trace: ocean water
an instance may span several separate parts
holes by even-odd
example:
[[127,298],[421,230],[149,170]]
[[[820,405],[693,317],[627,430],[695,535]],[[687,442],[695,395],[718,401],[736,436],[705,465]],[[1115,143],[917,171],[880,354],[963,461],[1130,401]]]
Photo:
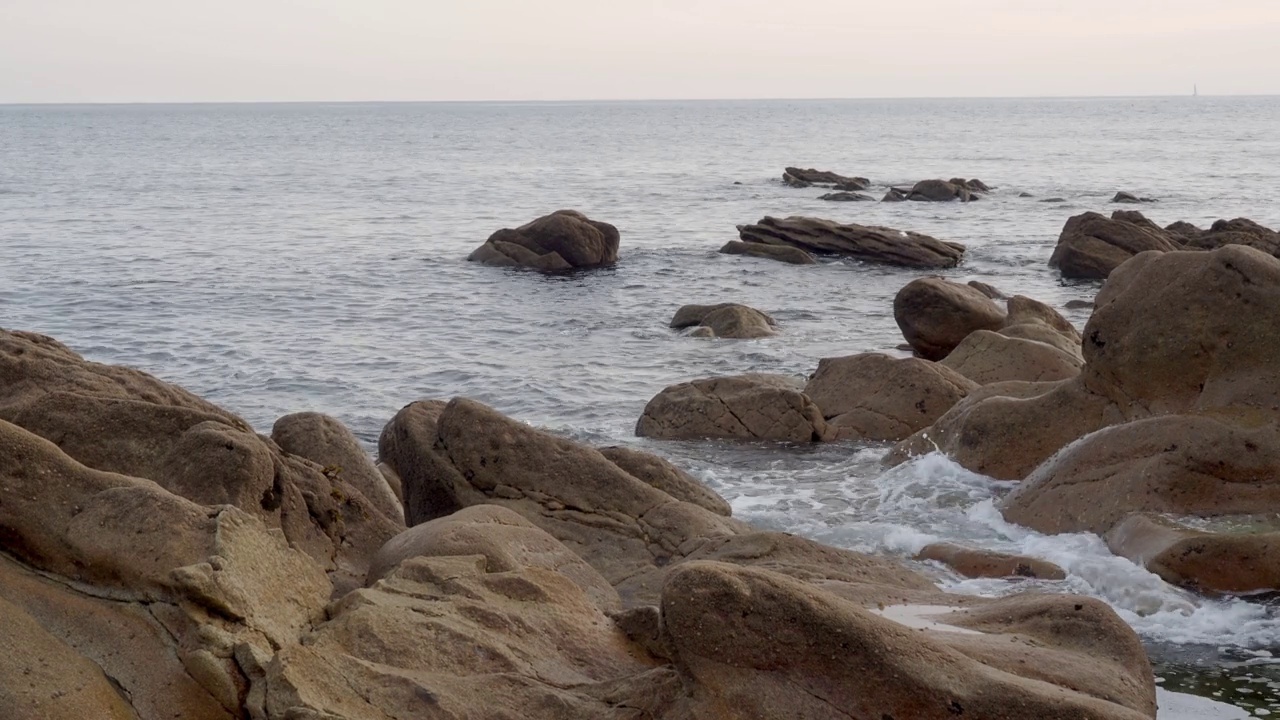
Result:
[[[801,267],[716,253],[741,224],[772,216],[804,214],[924,232],[969,246],[965,263],[943,275],[979,280],[1056,305],[1093,298],[1097,283],[1065,282],[1045,265],[1065,219],[1084,210],[1109,211],[1117,189],[1160,200],[1139,209],[1161,224],[1243,216],[1280,228],[1280,97],[1123,99],[800,101],[506,104],[360,104],[0,107],[0,326],[49,333],[94,360],[138,366],[234,410],[266,432],[280,414],[312,409],[335,415],[372,447],[383,424],[404,404],[423,397],[471,396],[520,419],[587,442],[632,444],[669,456],[710,483],[745,520],[863,551],[908,555],[935,538],[1046,557],[1070,572],[1063,583],[968,581],[927,567],[947,589],[981,595],[1036,590],[1080,592],[1106,600],[1145,638],[1165,687],[1226,701],[1257,717],[1280,710],[1280,620],[1271,604],[1198,598],[1111,554],[1093,535],[1045,536],[1003,522],[994,504],[1010,485],[975,475],[936,455],[885,472],[878,463],[887,445],[848,444],[806,448],[720,443],[655,443],[635,439],[632,429],[645,403],[664,386],[697,377],[755,371],[807,376],[821,358],[877,350],[900,355],[891,297],[920,272],[843,262]],[[463,261],[491,233],[563,207],[619,226],[622,261],[613,269],[560,277],[483,267]],[[999,190],[972,204],[822,202],[823,189],[792,190],[777,181],[786,164],[867,176],[879,187],[934,177],[978,177]],[[756,341],[688,340],[665,327],[680,304],[743,301],[777,317],[782,334]],[[1063,312],[1081,327],[1089,311]]]

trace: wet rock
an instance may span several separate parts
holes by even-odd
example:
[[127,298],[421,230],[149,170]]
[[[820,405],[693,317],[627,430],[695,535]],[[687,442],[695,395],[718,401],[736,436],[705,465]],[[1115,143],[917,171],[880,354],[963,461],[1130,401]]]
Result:
[[1280,234],[1247,218],[1237,218],[1232,220],[1218,220],[1207,230],[1195,237],[1186,240],[1186,247],[1210,250],[1232,244],[1249,246],[1276,257],[1280,257]]
[[817,262],[812,255],[801,249],[787,245],[779,245],[739,241],[735,240],[729,242],[720,249],[720,253],[726,254],[754,256],[799,265],[811,265]]
[[992,285],[979,281],[974,280],[966,283],[969,286],[977,290],[993,300],[1006,299],[1006,295]]
[[970,548],[948,543],[936,543],[925,546],[914,559],[935,561],[948,566],[961,575],[972,578],[994,578],[1019,577],[1049,580],[1063,580],[1067,575],[1062,568],[1053,563],[1035,558]]
[[783,184],[789,187],[800,189],[808,188],[813,186],[813,183],[802,180],[788,173],[784,172],[782,179]]
[[659,456],[629,448],[614,446],[599,449],[601,454],[630,475],[666,493],[679,500],[700,506],[714,513],[727,517],[732,514],[729,504],[691,475]]
[[1032,198],[1036,197],[1032,194],[1024,191],[1025,192],[1020,192],[1018,197],[1021,198]]
[[1165,232],[1185,243],[1185,242],[1199,237],[1204,231],[1193,224],[1183,221],[1178,221],[1169,225],[1164,228]]
[[973,193],[988,193],[993,190],[979,179],[952,178],[948,181],[952,184],[966,189]]
[[964,253],[964,246],[938,240],[926,235],[883,227],[836,223],[832,221],[805,217],[793,217],[782,219],[766,217],[756,224],[739,226],[740,238],[747,243],[788,246],[800,249],[813,254],[845,257],[861,261],[916,268],[938,268],[953,267],[958,264]]
[[865,190],[870,187],[870,180],[862,177],[848,177],[831,172],[812,169],[802,169],[794,167],[786,167],[784,174],[784,181],[787,176],[811,185],[831,185],[840,190],[853,191]]
[[920,181],[915,184],[907,195],[907,200],[914,201],[946,202],[953,201],[967,202],[978,199],[978,195],[970,191],[967,186],[938,179]]
[[841,202],[875,201],[872,197],[856,192],[841,191],[825,194],[819,197],[819,200]]
[[1082,532],[1104,533],[1130,514],[1143,512],[1206,517],[1271,513],[1280,501],[1280,435],[1275,426],[1240,427],[1229,419],[1177,414],[1152,417],[1108,427],[1085,438],[1036,468],[1001,505],[1007,519],[1046,533]]
[[1158,235],[1167,235],[1166,231],[1137,210],[1115,210],[1110,217],[1114,220],[1118,220],[1142,227]]
[[1071,300],[1066,302],[1065,307],[1068,309],[1092,309],[1096,306],[1093,301],[1085,300]]
[[637,436],[664,439],[707,439],[712,438],[786,441],[804,443],[828,439],[830,432],[818,408],[795,381],[783,376],[750,374],[737,376],[708,378],[674,385],[663,390],[647,404],[637,426]]
[[[1030,631],[1035,641],[1010,642],[1010,636],[939,630],[915,630],[786,577],[756,569],[698,562],[676,570],[664,588],[661,608],[663,629],[690,691],[687,717],[800,717],[830,720],[853,718],[907,718],[1002,717],[1013,707],[1022,718],[1152,718],[1155,711],[1154,693],[1143,674],[1150,671],[1136,638],[1110,643],[1109,662],[1091,669],[1076,653],[1088,640],[1069,636],[1072,628],[1097,632],[1096,622],[1114,614],[1099,603],[1079,604],[1051,597],[1009,604],[1007,610],[952,613],[957,622],[972,623],[987,630]],[[1047,684],[1084,672],[1091,679],[1066,692]],[[1042,620],[1052,612],[1055,625],[1038,625],[1032,617]],[[1044,660],[1055,655],[1065,664],[1056,667]],[[1109,628],[1120,632],[1123,622],[1107,620]],[[723,707],[739,709],[725,716]]]
[[338,477],[363,494],[375,508],[396,526],[404,527],[404,512],[401,502],[384,476],[349,429],[336,419],[319,413],[306,412],[285,416],[276,421],[272,430],[272,439],[286,452],[303,457],[319,465],[327,476]]
[[497,231],[467,259],[490,265],[523,267],[552,272],[611,265],[617,262],[620,236],[616,228],[606,223],[591,220],[581,213],[570,210],[561,210],[533,221],[516,229],[505,229]]
[[670,324],[671,328],[682,329],[697,325],[711,329],[714,337],[740,339],[751,339],[771,336],[775,334],[776,321],[765,313],[741,304],[731,303],[724,303],[713,305],[684,305],[677,311]]
[[1166,252],[1179,249],[1180,244],[1164,231],[1154,230],[1144,224],[1136,224],[1120,218],[1108,218],[1095,212],[1087,212],[1067,220],[1048,265],[1059,270],[1064,277],[1082,279],[1105,279],[1117,267],[1137,254],[1150,250]]
[[1143,198],[1131,193],[1123,191],[1118,191],[1111,201],[1113,203],[1127,203],[1131,204],[1156,202],[1155,200],[1147,198]]
[[1042,199],[1038,202],[1047,203],[1064,203],[1068,201],[1064,198],[1055,197]]
[[972,287],[951,282],[939,277],[927,277],[912,281],[897,293],[894,300],[894,317],[906,340],[921,357],[932,360],[943,359],[971,333],[981,329],[996,330],[1003,326],[1007,313],[981,291]]
[[1083,354],[1086,363],[1079,377],[1047,386],[1038,396],[1026,398],[987,397],[978,402],[961,401],[932,427],[903,442],[893,455],[895,460],[924,448],[939,448],[968,468],[1000,479],[1021,480],[1067,444],[1102,428],[1164,415],[1193,414],[1237,418],[1240,423],[1274,422],[1280,411],[1280,379],[1273,361],[1280,351],[1280,261],[1249,247],[1233,245],[1213,251],[1145,253],[1122,265],[1105,284],[1084,333]]
[[910,191],[894,187],[891,187],[882,198],[881,202],[903,202],[908,200],[909,192]]
[[939,365],[917,358],[897,359],[876,352],[845,357],[821,359],[815,374],[803,391],[818,405],[841,439],[858,439],[878,441],[900,440],[930,425],[976,386],[973,382]]
[[685,337],[705,339],[713,339],[717,336],[715,332],[711,327],[701,326],[695,326],[688,329],[682,333]]
[[1280,532],[1208,532],[1185,527],[1160,516],[1138,514],[1130,516],[1107,532],[1105,537],[1109,548],[1117,555],[1127,558],[1155,573],[1167,582],[1198,592],[1213,594],[1255,594],[1280,590]]

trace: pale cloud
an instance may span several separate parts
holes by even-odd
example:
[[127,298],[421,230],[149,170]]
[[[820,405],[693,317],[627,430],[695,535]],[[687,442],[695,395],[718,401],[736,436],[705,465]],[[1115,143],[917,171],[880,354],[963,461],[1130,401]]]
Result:
[[1182,94],[1197,82],[1205,93],[1280,93],[1280,3],[1273,0],[1196,0],[1071,0],[916,0],[900,3],[812,0],[219,0],[0,0],[0,102],[347,100],[962,96]]

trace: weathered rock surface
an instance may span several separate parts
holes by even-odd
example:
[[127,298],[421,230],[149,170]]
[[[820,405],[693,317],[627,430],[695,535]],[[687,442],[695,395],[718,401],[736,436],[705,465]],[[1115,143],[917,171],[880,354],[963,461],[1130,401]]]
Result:
[[601,454],[630,475],[666,493],[679,500],[700,506],[716,514],[728,517],[732,514],[729,504],[691,475],[659,456],[626,447],[614,446],[599,449]]
[[637,426],[637,436],[664,439],[706,439],[713,438],[811,442],[831,438],[820,409],[803,392],[799,384],[784,376],[750,374],[738,376],[707,378],[670,386],[662,391],[647,404]]
[[902,288],[894,297],[894,317],[906,340],[921,357],[932,360],[942,360],[975,330],[998,330],[1005,322],[1007,312],[978,289],[936,277],[928,277],[915,280]]
[[904,202],[908,200],[909,190],[893,187],[891,187],[882,198],[881,202]]
[[1011,381],[1045,382],[1071,378],[1079,374],[1083,361],[1078,357],[1046,343],[985,330],[977,330],[969,335],[939,364],[979,385]]
[[[1097,306],[1084,331],[1083,355],[1086,362],[1079,377],[1046,386],[1033,397],[969,396],[929,428],[903,442],[891,455],[891,462],[938,447],[967,468],[1002,479],[1021,480],[1065,446],[1100,429],[1162,416],[1195,415],[1210,417],[1244,430],[1277,421],[1280,416],[1280,377],[1273,358],[1280,357],[1280,261],[1246,246],[1233,245],[1209,252],[1145,253],[1117,269],[1098,295]],[[1080,457],[1080,469],[1098,467],[1098,457],[1088,458],[1080,453],[1106,452],[1121,461],[1150,455],[1137,442],[1149,428],[1141,425],[1107,432],[1135,434],[1108,450],[1082,441],[1036,473],[1044,476]],[[1055,524],[1010,511],[1013,520],[1047,530]],[[1063,475],[1064,486],[1081,481],[1076,474]],[[1164,419],[1148,422],[1179,424],[1184,421]]]
[[514,229],[498,230],[479,248],[469,256],[468,260],[496,266],[517,266],[552,272],[611,265],[617,262],[620,237],[617,229],[609,224],[591,220],[581,213],[571,210],[561,210]]
[[1183,221],[1177,221],[1172,223],[1164,228],[1165,232],[1183,242],[1197,238],[1204,233],[1204,230],[1191,223]]
[[719,253],[726,254],[754,256],[799,265],[810,265],[818,263],[813,256],[799,248],[786,245],[777,245],[734,240],[729,242],[720,249]]
[[775,334],[776,321],[768,315],[751,307],[735,303],[723,303],[714,305],[686,305],[679,308],[670,323],[670,327],[680,329],[696,326],[700,326],[711,329],[714,337],[737,339],[752,339],[771,336]]
[[897,359],[881,354],[869,353],[845,357],[822,359],[804,391],[817,405],[841,439],[900,440],[930,425],[975,387],[973,382],[940,365],[916,358]]
[[395,491],[350,430],[337,419],[318,413],[306,412],[288,415],[277,420],[272,429],[272,439],[286,452],[308,459],[322,467],[327,476],[340,478],[362,493],[376,509],[395,525],[402,527],[404,523],[403,506]]
[[923,234],[882,227],[837,223],[827,220],[803,217],[778,218],[766,217],[756,224],[739,226],[740,238],[747,243],[798,248],[812,254],[845,257],[862,261],[916,268],[939,268],[954,267],[960,262],[965,249],[963,245],[941,241]]
[[52,442],[70,458],[94,470],[148,479],[174,495],[201,505],[232,505],[275,528],[329,571],[339,588],[357,585],[365,574],[368,557],[403,526],[385,517],[360,490],[342,478],[326,475],[320,465],[281,450],[274,442],[253,432],[243,420],[182,390],[139,371],[89,362],[50,338],[32,334],[0,331],[0,417]]
[[1069,219],[1062,230],[1056,247],[1049,261],[1049,266],[1060,270],[1064,277],[1083,279],[1104,279],[1117,267],[1139,253],[1151,250],[1167,252],[1179,249],[1181,245],[1170,234],[1147,224],[1130,222],[1121,217],[1108,218],[1095,212],[1087,212]]
[[1276,257],[1280,257],[1280,233],[1246,218],[1238,218],[1230,220],[1218,220],[1207,230],[1186,239],[1186,248],[1191,248],[1211,250],[1230,244],[1236,244],[1249,246]]
[[949,543],[936,543],[925,546],[914,558],[938,562],[950,567],[963,576],[973,578],[991,578],[1020,577],[1050,580],[1061,580],[1066,578],[1065,570],[1055,564],[1041,559],[970,548]]
[[794,167],[786,167],[783,177],[784,181],[789,183],[787,177],[808,185],[827,185],[834,186],[841,190],[854,191],[864,190],[870,187],[870,180],[863,177],[850,177],[827,171],[821,171],[814,169],[802,169]]
[[1206,532],[1182,526],[1158,516],[1137,514],[1130,516],[1106,533],[1106,541],[1113,553],[1130,559],[1155,573],[1168,582],[1194,591],[1213,594],[1249,594],[1280,591],[1280,532]]
[[1132,193],[1122,191],[1118,191],[1111,202],[1115,203],[1128,204],[1148,203],[1157,202],[1153,199],[1147,198],[1142,198]]

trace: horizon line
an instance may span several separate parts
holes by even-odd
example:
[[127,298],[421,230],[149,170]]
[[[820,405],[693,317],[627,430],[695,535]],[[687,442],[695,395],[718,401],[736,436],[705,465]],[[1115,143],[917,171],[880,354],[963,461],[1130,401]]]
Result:
[[0,107],[119,106],[234,105],[295,105],[318,104],[372,105],[411,104],[530,104],[605,104],[683,102],[711,103],[718,102],[797,102],[944,100],[1064,100],[1198,98],[1247,98],[1280,97],[1278,93],[1240,93],[1236,94],[1178,94],[1054,95],[998,95],[938,96],[794,97],[741,97],[707,98],[686,97],[650,98],[575,98],[553,99],[506,99],[360,100],[322,99],[296,100],[183,100],[143,101],[70,101],[0,102]]

